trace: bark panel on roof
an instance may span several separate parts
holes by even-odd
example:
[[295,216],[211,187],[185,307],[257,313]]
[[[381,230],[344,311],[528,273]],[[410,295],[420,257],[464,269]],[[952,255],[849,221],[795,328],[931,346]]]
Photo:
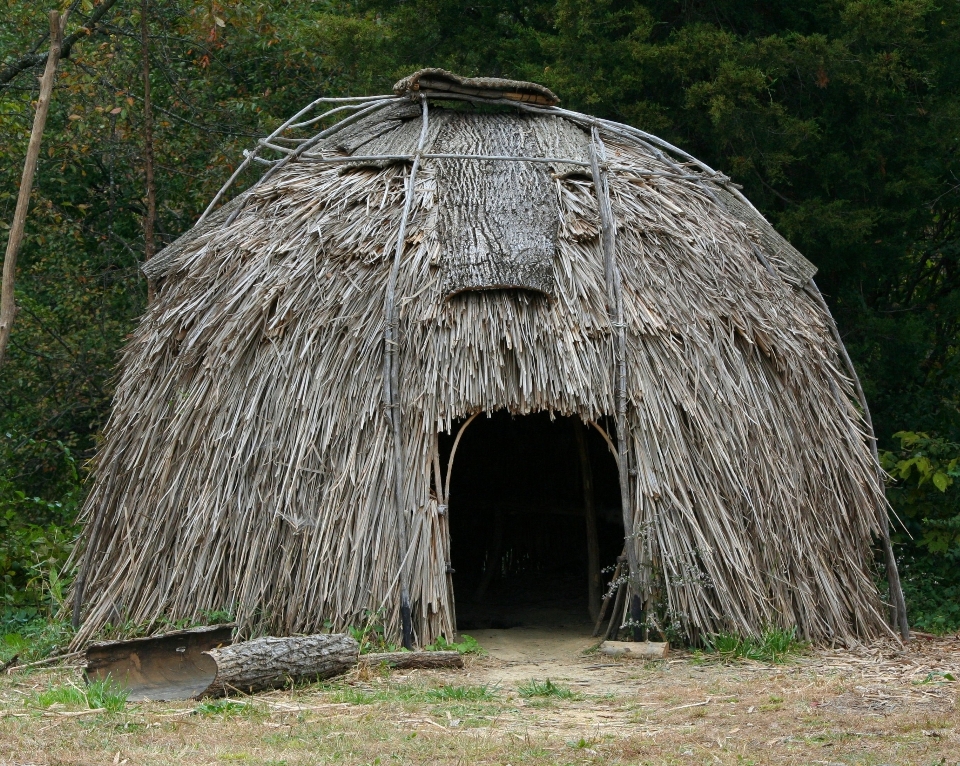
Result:
[[[540,163],[489,161],[436,160],[439,197],[443,202],[438,211],[438,224],[441,246],[442,292],[448,297],[463,291],[510,288],[529,289],[551,296],[555,295],[554,262],[559,213],[554,184],[548,167]],[[506,156],[543,156],[533,131],[522,120],[506,115],[487,115],[482,119],[466,115],[450,114],[440,131],[434,146],[435,153],[455,153]]]

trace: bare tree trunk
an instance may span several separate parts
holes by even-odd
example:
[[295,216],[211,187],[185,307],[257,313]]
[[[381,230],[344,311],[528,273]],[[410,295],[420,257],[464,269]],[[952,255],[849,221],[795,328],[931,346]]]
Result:
[[3,264],[3,280],[0,289],[0,366],[2,366],[16,313],[15,294],[14,290],[17,258],[23,238],[35,170],[37,165],[41,142],[49,107],[56,71],[60,56],[63,31],[68,13],[62,19],[57,11],[51,11],[49,15],[51,45],[40,87],[37,109],[31,133],[13,221],[10,231]]
[[[156,193],[154,175],[153,126],[150,81],[149,35],[149,0],[141,0],[141,44],[143,91],[143,110],[144,164],[146,192],[146,214],[144,220],[144,262],[148,262],[155,252]],[[148,304],[153,302],[155,297],[155,281],[151,279],[148,282]]]

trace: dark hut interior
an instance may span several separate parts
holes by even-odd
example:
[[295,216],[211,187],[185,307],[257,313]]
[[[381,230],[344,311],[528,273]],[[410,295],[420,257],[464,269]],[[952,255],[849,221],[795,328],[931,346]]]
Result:
[[[451,552],[458,630],[582,624],[596,616],[596,608],[611,574],[599,569],[612,567],[623,546],[623,530],[616,462],[599,431],[574,417],[552,417],[546,412],[518,417],[502,411],[474,419],[464,432],[457,449],[451,475],[450,512]],[[446,464],[460,423],[441,438],[441,458]]]

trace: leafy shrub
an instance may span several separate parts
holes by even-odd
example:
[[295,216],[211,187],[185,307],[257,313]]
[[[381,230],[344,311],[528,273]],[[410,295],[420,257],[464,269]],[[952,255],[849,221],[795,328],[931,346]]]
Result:
[[900,442],[900,450],[881,453],[882,466],[891,476],[887,492],[889,500],[908,533],[896,535],[897,541],[906,552],[900,561],[901,577],[910,623],[918,629],[934,633],[943,633],[960,630],[960,482],[960,444],[923,432],[900,432],[894,435]]
[[75,518],[81,495],[81,483],[74,456],[66,446],[57,441],[68,479],[61,483],[60,494],[53,500],[32,496],[19,487],[13,470],[15,451],[12,445],[13,436],[8,432],[0,444],[3,454],[0,463],[0,612],[5,623],[13,620],[27,623],[61,606],[65,589],[63,569],[72,549],[76,535]]
[[954,554],[944,556],[923,555],[906,557],[900,561],[901,580],[908,611],[909,624],[916,629],[935,634],[945,634],[960,630],[960,556]]
[[960,445],[926,433],[900,432],[894,435],[900,440],[901,449],[895,452],[887,451],[881,455],[882,465],[892,478],[887,497],[915,539],[913,544],[933,554],[944,554],[953,551],[960,552],[960,487],[955,480],[960,477]]
[[6,609],[0,616],[0,663],[5,663],[16,655],[22,663],[26,663],[42,659],[64,651],[69,643],[73,632],[69,622],[50,616],[29,616],[25,610]]
[[384,620],[382,611],[376,612],[367,609],[365,613],[365,623],[363,627],[359,628],[352,626],[348,627],[348,632],[360,645],[360,655],[374,652],[388,652],[403,651],[404,648],[391,643],[386,640]]

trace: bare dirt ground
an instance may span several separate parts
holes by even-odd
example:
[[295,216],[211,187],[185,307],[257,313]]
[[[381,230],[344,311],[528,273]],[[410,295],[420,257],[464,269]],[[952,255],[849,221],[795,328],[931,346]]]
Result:
[[[468,658],[464,671],[358,672],[332,683],[260,695],[226,707],[193,703],[130,703],[119,714],[96,713],[79,707],[39,708],[35,695],[52,686],[81,682],[78,669],[13,674],[0,678],[0,764],[176,764],[180,766],[242,762],[254,764],[715,764],[914,764],[926,766],[960,764],[960,718],[957,706],[960,677],[960,637],[919,637],[904,647],[891,642],[850,650],[813,650],[782,666],[743,662],[721,664],[683,653],[659,663],[613,660],[588,651],[595,643],[580,626],[552,629],[479,630],[473,633],[489,655]],[[529,681],[549,679],[570,696],[530,696]]]

